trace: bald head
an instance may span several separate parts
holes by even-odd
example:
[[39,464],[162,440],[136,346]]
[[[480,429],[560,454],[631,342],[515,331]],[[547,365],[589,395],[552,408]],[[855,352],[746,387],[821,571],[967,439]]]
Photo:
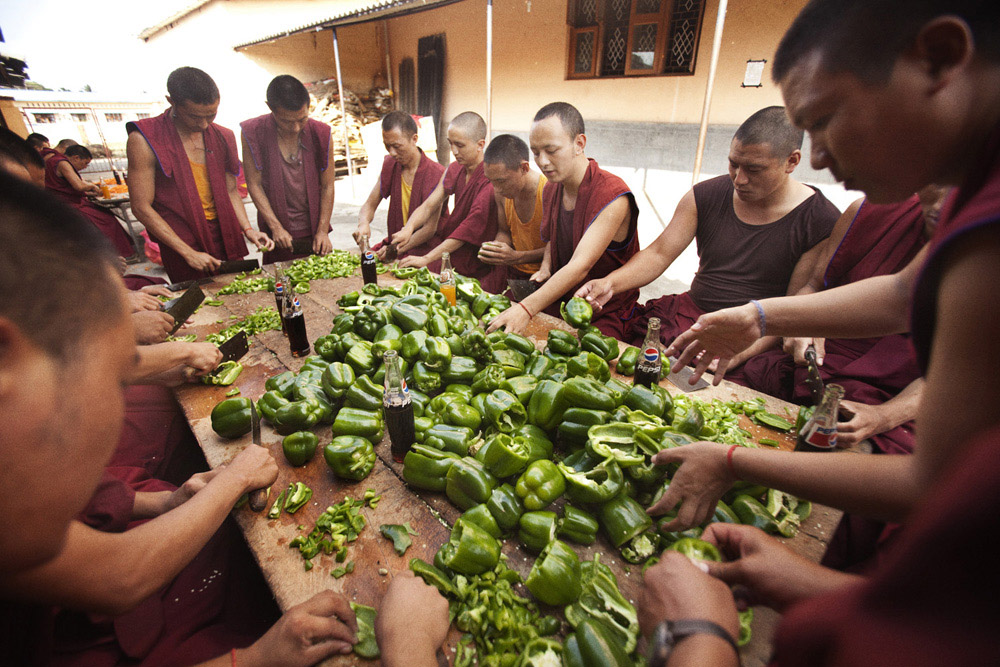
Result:
[[584,120],[578,109],[569,103],[563,102],[554,102],[543,106],[536,114],[532,122],[538,122],[551,117],[558,117],[563,127],[566,131],[571,139],[581,135],[585,134],[585,129]]
[[804,134],[803,130],[796,128],[789,119],[784,106],[772,106],[759,110],[741,124],[734,136],[734,140],[738,141],[745,146],[754,145],[768,145],[774,157],[782,159],[801,149]]
[[485,122],[481,116],[474,112],[469,111],[458,114],[451,122],[448,127],[454,128],[463,133],[466,137],[474,142],[485,141],[487,128]]
[[58,142],[54,148],[54,150],[64,154],[69,147],[78,145],[78,142],[72,139],[66,138]]
[[530,161],[530,152],[528,146],[522,139],[510,134],[501,134],[494,138],[487,147],[484,156],[484,161],[488,164],[501,164],[508,169],[518,169],[522,162]]

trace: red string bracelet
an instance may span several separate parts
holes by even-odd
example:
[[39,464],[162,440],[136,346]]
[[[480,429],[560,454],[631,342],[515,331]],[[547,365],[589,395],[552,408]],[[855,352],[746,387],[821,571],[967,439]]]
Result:
[[234,647],[231,651],[231,666],[233,667],[237,667],[236,650]]
[[727,453],[726,457],[727,467],[730,472],[735,479],[739,480],[740,478],[737,472],[736,472],[733,460],[733,456],[735,451],[740,445],[731,445]]
[[518,302],[518,303],[525,311],[529,316],[529,318],[532,318],[533,316],[529,309],[525,306],[523,302]]

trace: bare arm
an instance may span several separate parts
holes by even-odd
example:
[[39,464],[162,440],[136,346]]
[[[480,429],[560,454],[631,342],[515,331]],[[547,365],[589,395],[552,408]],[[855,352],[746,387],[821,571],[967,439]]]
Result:
[[326,254],[332,251],[332,245],[329,238],[331,227],[331,221],[335,199],[335,182],[336,176],[334,164],[335,160],[334,153],[334,142],[330,141],[328,157],[328,168],[320,174],[320,181],[321,195],[319,215],[319,219],[313,246],[313,251],[318,254]]
[[435,261],[440,260],[444,252],[453,253],[464,245],[466,242],[456,239],[450,238],[443,241],[438,245],[423,256],[419,256],[411,255],[404,258],[400,261],[400,267],[424,267]]
[[868,438],[891,430],[917,417],[924,383],[924,378],[918,378],[912,382],[898,394],[882,404],[872,405],[846,400],[841,402],[841,413],[850,415],[850,420],[838,423],[837,446],[849,447]]
[[356,243],[360,243],[362,236],[370,236],[371,232],[370,226],[378,206],[382,200],[381,195],[381,183],[380,178],[376,182],[371,192],[359,210],[357,229],[352,234]]
[[265,250],[271,250],[275,247],[273,240],[261,231],[253,229],[248,219],[245,206],[238,190],[238,185],[236,175],[226,172],[226,177],[227,193],[245,237],[253,243],[260,249]]
[[[444,189],[445,172],[432,192],[418,208],[410,214],[404,227],[392,237],[392,242],[397,243],[400,251],[404,252],[412,247],[416,247],[430,238],[434,234],[442,206],[447,196]],[[413,238],[417,232],[422,230],[425,232],[418,238]],[[423,228],[433,225],[433,229],[429,233]]]
[[100,192],[100,188],[95,184],[84,181],[69,162],[65,161],[61,161],[56,167],[58,174],[64,178],[75,191],[96,194]]
[[138,360],[131,373],[129,380],[131,384],[144,384],[159,375],[181,366],[192,369],[191,376],[202,375],[214,369],[221,360],[221,354],[216,346],[210,343],[167,342],[158,344],[141,346],[137,347]]

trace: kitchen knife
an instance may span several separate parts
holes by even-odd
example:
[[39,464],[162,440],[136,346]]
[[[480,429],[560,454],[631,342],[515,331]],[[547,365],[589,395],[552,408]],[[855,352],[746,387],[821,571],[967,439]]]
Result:
[[258,259],[251,259],[249,260],[235,260],[223,261],[215,273],[220,274],[246,272],[261,268]]
[[807,386],[809,387],[814,405],[818,406],[821,402],[825,391],[825,387],[819,371],[817,360],[817,353],[814,345],[810,344],[806,349],[804,355],[808,365],[808,371],[806,381]]
[[[269,493],[269,487],[255,490],[250,493],[248,503],[250,509],[255,512],[260,512],[264,510],[266,506]],[[260,419],[253,401],[251,401],[252,441],[254,445],[261,446]]]
[[295,254],[305,254],[309,255],[313,253],[313,238],[302,238],[300,239],[293,239],[291,251]]
[[526,298],[539,289],[542,284],[533,282],[529,280],[521,279],[508,279],[507,283],[514,301],[519,302]]
[[204,285],[213,282],[214,278],[209,277],[193,280],[189,280],[177,283],[166,285],[167,289],[173,292],[182,292],[195,285]]
[[689,393],[697,391],[709,386],[709,383],[702,377],[693,385],[688,382],[695,370],[689,366],[680,367],[678,368],[676,363],[677,359],[670,357],[671,371],[667,378],[673,385],[685,393]]
[[219,346],[219,350],[223,355],[219,365],[216,369],[206,375],[209,377],[215,376],[220,372],[222,363],[229,361],[236,361],[242,358],[248,351],[248,339],[245,331],[239,331],[230,338]]
[[176,299],[167,302],[163,304],[163,310],[173,317],[175,321],[173,326],[170,331],[171,335],[175,333],[195,311],[205,299],[205,295],[198,285],[193,285],[182,295]]
[[396,260],[398,256],[398,245],[394,243],[390,243],[384,246],[385,250],[383,262],[390,262]]

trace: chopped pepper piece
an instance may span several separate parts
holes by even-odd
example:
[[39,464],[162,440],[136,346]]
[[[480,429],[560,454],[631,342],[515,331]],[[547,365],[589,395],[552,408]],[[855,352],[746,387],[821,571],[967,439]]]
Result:
[[380,653],[375,634],[376,610],[372,607],[362,605],[352,601],[350,605],[357,621],[357,642],[353,648],[354,653],[362,658],[371,660],[380,657]]
[[457,521],[452,531],[450,540],[443,545],[439,551],[443,564],[450,570],[466,575],[477,575],[492,569],[496,566],[500,558],[500,545],[498,541],[481,528],[471,522]]
[[581,591],[581,573],[580,562],[574,551],[567,545],[556,538],[548,544],[536,560],[525,582],[528,589],[534,596],[544,603],[552,606],[569,604],[577,600]]
[[380,533],[385,537],[393,542],[393,547],[396,553],[401,556],[405,554],[406,550],[411,546],[412,542],[410,535],[412,529],[408,525],[392,524],[384,524],[380,526]]

